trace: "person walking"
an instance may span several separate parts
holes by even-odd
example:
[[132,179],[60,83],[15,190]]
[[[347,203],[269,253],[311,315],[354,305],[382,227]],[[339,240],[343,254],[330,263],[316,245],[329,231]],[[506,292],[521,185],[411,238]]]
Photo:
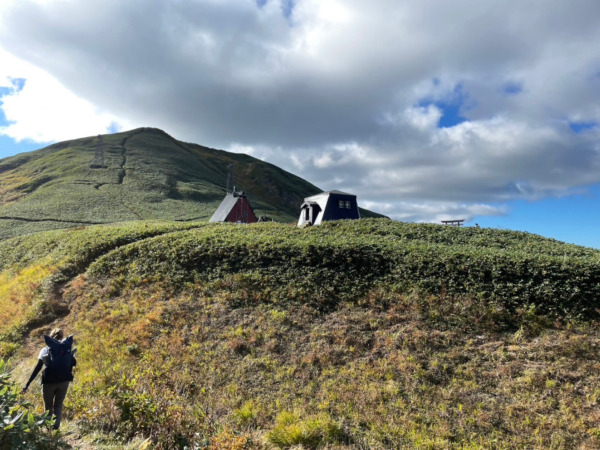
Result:
[[69,384],[74,379],[72,368],[76,365],[75,352],[72,348],[73,336],[71,335],[63,340],[63,333],[60,328],[56,328],[51,331],[50,336],[44,336],[46,346],[39,352],[38,361],[30,377],[22,391],[25,392],[43,367],[42,378],[42,390],[45,409],[50,415],[54,415],[55,419],[53,427],[57,431],[60,426],[62,415],[63,403],[68,390]]

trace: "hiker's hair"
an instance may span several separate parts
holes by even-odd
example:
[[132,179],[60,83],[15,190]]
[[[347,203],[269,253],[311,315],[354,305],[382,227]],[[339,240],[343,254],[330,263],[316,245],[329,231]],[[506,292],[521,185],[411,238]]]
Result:
[[49,336],[54,339],[59,340],[63,338],[63,332],[61,328],[55,328],[50,332]]

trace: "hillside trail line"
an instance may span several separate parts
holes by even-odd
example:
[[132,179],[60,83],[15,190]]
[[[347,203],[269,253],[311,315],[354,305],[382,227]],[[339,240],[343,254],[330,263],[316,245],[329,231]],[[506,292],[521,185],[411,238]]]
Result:
[[[0,216],[0,220],[12,220],[33,223],[48,222],[67,223],[77,225],[91,225],[104,224],[107,222],[83,221],[71,220],[65,219],[51,218],[37,219],[13,216]],[[127,171],[125,167],[127,161],[126,150],[127,152],[126,144],[129,139],[142,131],[124,138],[119,145],[122,147],[121,156],[121,161],[119,164],[120,171],[119,169],[117,184],[122,185],[127,174]],[[144,218],[136,211],[124,201],[119,201],[123,206],[133,214],[136,219],[143,220]],[[99,190],[100,187],[111,183],[99,183],[94,185],[94,189]]]
[[[121,141],[120,146],[122,147],[122,151],[121,155],[122,159],[120,165],[120,170],[118,176],[118,185],[123,185],[124,181],[127,174],[127,170],[125,167],[127,160],[126,152],[127,152],[126,144],[129,139],[139,133],[136,133],[131,136],[127,136]],[[136,210],[126,203],[124,199],[121,199],[120,202],[123,206],[125,208],[133,214],[136,219],[140,220],[144,219]]]
[[49,218],[41,219],[35,219],[20,217],[0,216],[0,220],[11,220],[27,222],[35,223],[44,222],[50,222],[67,223],[77,225],[97,225],[104,224],[104,222],[83,221],[79,221],[59,219],[53,219]]
[[58,278],[58,282],[50,281],[49,286],[45,289],[44,298],[53,309],[54,314],[50,314],[49,320],[36,320],[27,325],[23,333],[23,338],[29,335],[34,330],[46,326],[62,319],[70,314],[71,308],[71,300],[64,297],[65,290],[72,281],[79,276],[86,273],[90,266],[94,264],[97,260],[110,253],[121,248],[161,236],[185,232],[194,229],[200,228],[205,224],[200,224],[196,227],[192,226],[181,230],[167,230],[149,234],[140,238],[114,245],[107,248],[100,252],[93,253],[89,258],[80,263],[74,263],[72,267],[67,266],[60,268],[46,279]]
[[[121,160],[119,163],[116,183],[99,183],[93,186],[98,192],[100,187],[111,184],[114,185],[122,186],[127,175],[126,162],[127,164],[127,141],[137,134],[142,133],[140,131],[129,136],[124,137],[118,145],[121,147]],[[138,220],[144,220],[145,218],[140,215],[133,207],[126,203],[124,199],[113,196],[110,201],[118,202]]]
[[128,140],[131,137],[125,137],[120,144],[121,148],[122,148],[121,157],[122,159],[120,163],[120,169],[121,169],[118,176],[118,184],[122,185],[125,178],[127,174],[127,169],[126,171],[125,166],[127,161],[126,150],[127,152],[126,144]]

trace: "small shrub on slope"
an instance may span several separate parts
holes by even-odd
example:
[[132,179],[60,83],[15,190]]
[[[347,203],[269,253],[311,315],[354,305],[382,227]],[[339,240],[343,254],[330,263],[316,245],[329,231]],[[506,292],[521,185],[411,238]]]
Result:
[[21,400],[18,388],[11,379],[4,361],[0,359],[0,450],[17,449],[58,449],[68,447],[58,438],[47,433],[53,422],[46,414],[40,415],[30,412],[31,405]]
[[296,446],[300,446],[312,449],[321,448],[328,444],[344,443],[345,437],[339,425],[334,422],[329,416],[325,414],[301,420],[293,413],[283,412],[277,418],[276,425],[272,430],[267,433],[267,440],[271,443],[280,448],[288,448]]

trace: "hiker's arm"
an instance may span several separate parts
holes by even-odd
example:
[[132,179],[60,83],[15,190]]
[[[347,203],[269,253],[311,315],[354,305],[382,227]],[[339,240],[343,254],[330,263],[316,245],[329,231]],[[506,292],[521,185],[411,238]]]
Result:
[[42,368],[43,364],[42,360],[38,360],[37,364],[34,369],[28,381],[22,391],[26,391],[31,383],[36,377]]
[[76,366],[77,362],[75,357],[73,357],[72,360],[72,366]]

